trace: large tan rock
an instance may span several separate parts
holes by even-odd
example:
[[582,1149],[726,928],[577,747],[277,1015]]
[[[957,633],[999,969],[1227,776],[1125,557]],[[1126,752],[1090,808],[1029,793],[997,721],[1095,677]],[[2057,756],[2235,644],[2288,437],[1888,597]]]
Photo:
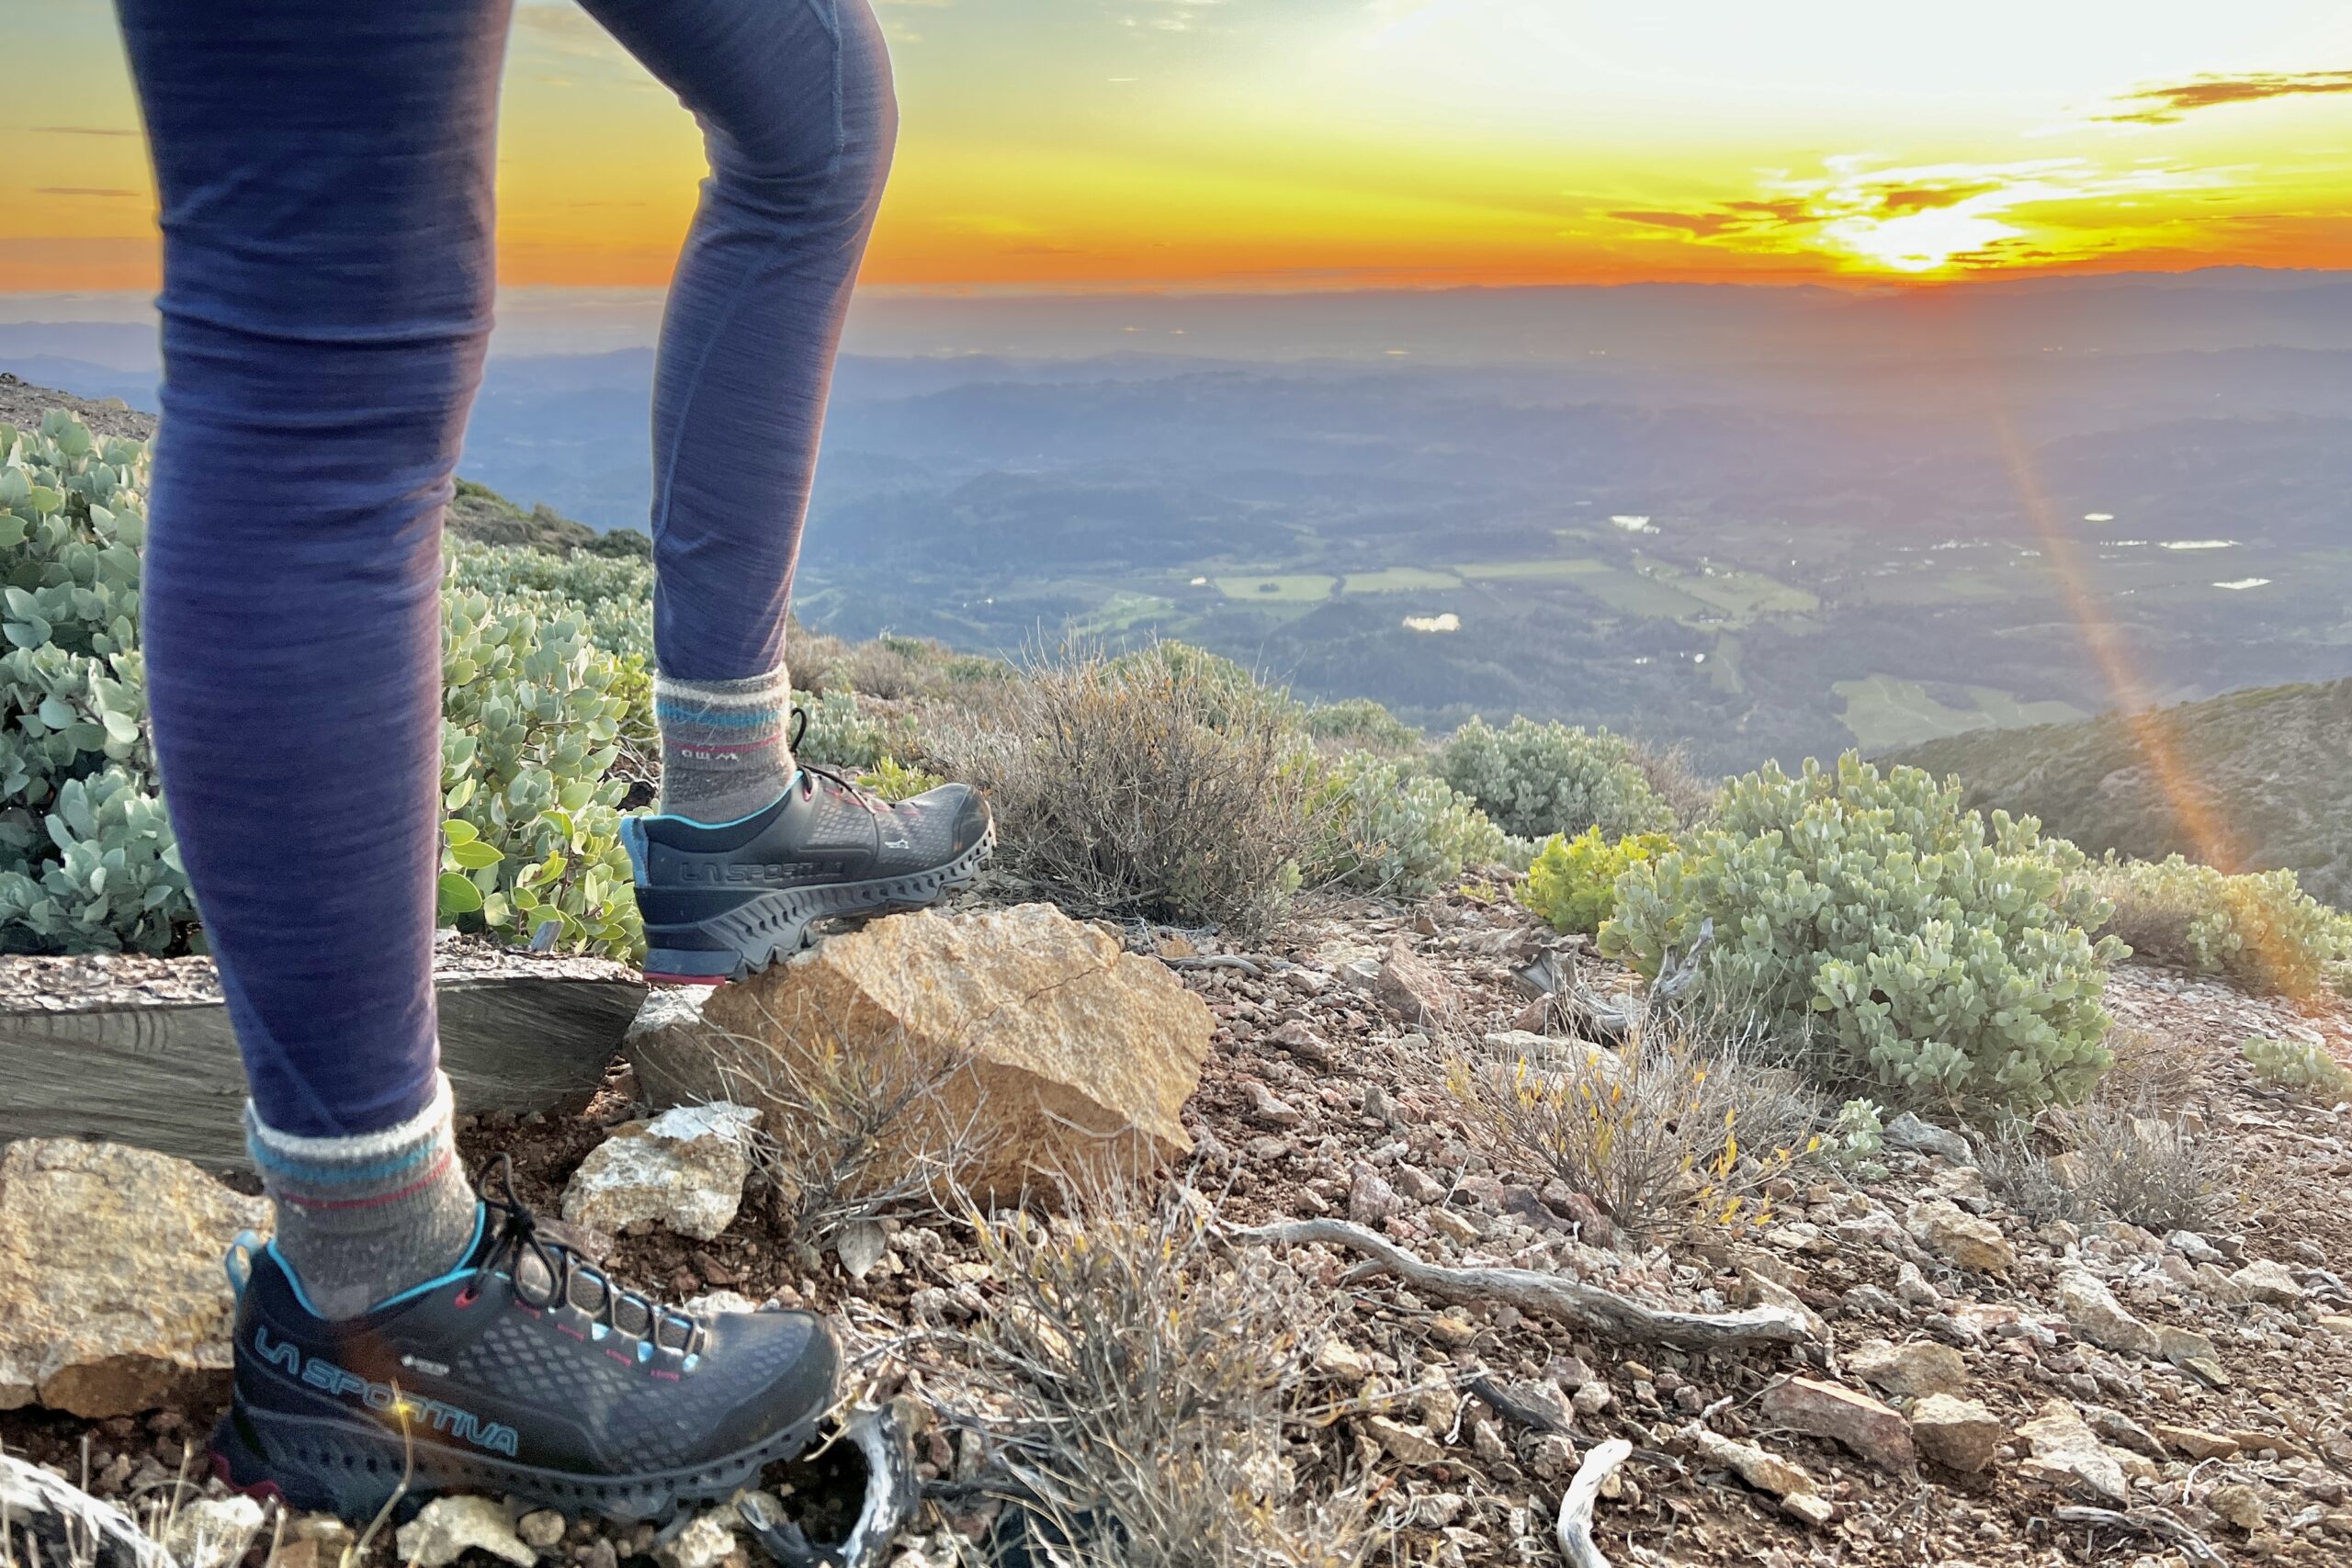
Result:
[[267,1230],[267,1203],[232,1192],[187,1161],[123,1145],[64,1140],[23,1140],[0,1153],[0,1409],[39,1404],[89,1418],[127,1415],[190,1399],[230,1368],[232,1295],[220,1263],[223,1251],[241,1230]]
[[946,915],[930,911],[890,917],[821,942],[791,961],[695,1001],[659,992],[624,1044],[644,1091],[661,1104],[725,1099],[766,1110],[771,1134],[785,1135],[812,1089],[850,1080],[929,1086],[892,1124],[896,1147],[917,1154],[977,1143],[955,1179],[984,1202],[1051,1188],[1057,1177],[1093,1169],[1144,1170],[1191,1152],[1179,1113],[1195,1089],[1215,1026],[1209,1010],[1159,962],[1126,953],[1100,929],[1076,922],[1050,905]]

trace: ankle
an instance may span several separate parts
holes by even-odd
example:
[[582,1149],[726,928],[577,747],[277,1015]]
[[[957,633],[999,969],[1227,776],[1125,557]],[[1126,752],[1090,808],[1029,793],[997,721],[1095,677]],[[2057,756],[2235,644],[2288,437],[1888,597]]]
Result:
[[662,812],[710,825],[739,819],[772,804],[785,793],[797,769],[786,733],[793,704],[788,671],[781,666],[766,674],[740,680],[690,681],[657,675],[655,685],[656,714],[662,739]]
[[438,1075],[435,1097],[422,1113],[394,1127],[348,1137],[302,1137],[270,1128],[249,1101],[246,1112],[248,1147],[277,1211],[277,1247],[315,1312],[329,1320],[356,1316],[390,1296],[444,1273],[462,1259],[478,1229],[479,1205],[456,1153],[448,1081]]

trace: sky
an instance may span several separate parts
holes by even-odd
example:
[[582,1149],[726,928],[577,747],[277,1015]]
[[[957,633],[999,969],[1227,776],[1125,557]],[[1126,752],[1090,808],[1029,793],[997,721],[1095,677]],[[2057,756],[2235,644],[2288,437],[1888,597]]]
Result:
[[[2352,7],[2333,0],[1978,0],[1965,7],[1819,0],[876,0],[892,49],[903,119],[896,172],[862,279],[870,288],[912,291],[1237,290],[1705,280],[1944,283],[2004,273],[2181,269],[2206,265],[2352,267]],[[703,169],[697,136],[682,108],[566,0],[519,0],[507,67],[501,143],[501,278],[506,285],[639,288],[665,281]],[[109,8],[92,0],[0,0],[0,29],[16,62],[0,121],[0,291],[151,289],[157,265],[144,148]]]

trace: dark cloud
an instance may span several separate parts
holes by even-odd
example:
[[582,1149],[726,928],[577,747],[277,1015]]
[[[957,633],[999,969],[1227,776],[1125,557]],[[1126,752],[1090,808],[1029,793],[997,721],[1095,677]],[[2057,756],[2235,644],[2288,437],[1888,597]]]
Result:
[[1778,229],[1810,225],[1821,220],[1799,200],[1749,200],[1727,201],[1711,211],[1694,212],[1641,209],[1619,209],[1607,212],[1608,217],[1623,221],[1677,231],[1700,239],[1754,234]]
[[1982,181],[1951,186],[1925,186],[1889,187],[1880,192],[1880,209],[1891,215],[1900,216],[1954,206],[1975,196],[2000,189],[1999,182]]
[[2289,96],[2352,93],[2352,70],[2293,73],[2258,73],[2237,75],[2209,75],[2128,95],[2121,102],[2137,107],[2101,118],[2114,123],[2168,124],[2197,109]]

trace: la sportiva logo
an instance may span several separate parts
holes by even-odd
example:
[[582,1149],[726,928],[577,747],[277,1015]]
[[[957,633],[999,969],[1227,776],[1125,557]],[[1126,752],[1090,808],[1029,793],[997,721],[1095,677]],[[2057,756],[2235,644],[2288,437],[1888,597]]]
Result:
[[303,1383],[341,1398],[353,1398],[380,1415],[404,1413],[409,1421],[480,1448],[511,1457],[517,1453],[518,1437],[510,1426],[489,1422],[458,1407],[395,1390],[391,1385],[371,1382],[317,1355],[305,1356],[296,1345],[273,1337],[265,1325],[255,1325],[253,1349],[263,1360],[280,1368]]

